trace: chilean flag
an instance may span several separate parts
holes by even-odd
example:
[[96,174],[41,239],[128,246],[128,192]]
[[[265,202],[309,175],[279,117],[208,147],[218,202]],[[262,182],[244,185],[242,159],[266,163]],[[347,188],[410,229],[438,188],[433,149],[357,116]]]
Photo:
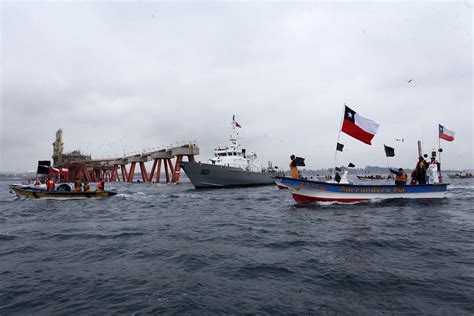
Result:
[[447,141],[453,141],[454,139],[455,132],[447,129],[443,126],[439,124],[439,138],[443,139]]
[[66,168],[54,168],[56,167],[49,166],[49,174],[57,174],[66,175],[68,173],[68,169]]
[[347,106],[345,106],[345,110],[343,123],[341,131],[367,144],[371,145],[371,140],[375,135],[378,129],[379,125],[375,122],[369,119],[365,118],[358,114]]

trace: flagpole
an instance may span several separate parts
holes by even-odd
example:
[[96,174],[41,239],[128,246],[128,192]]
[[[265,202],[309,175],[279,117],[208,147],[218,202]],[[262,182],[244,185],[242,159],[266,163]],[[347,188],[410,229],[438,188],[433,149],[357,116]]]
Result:
[[439,162],[439,179],[442,184],[443,180],[442,182],[441,166],[441,152],[442,152],[440,144],[440,138],[441,140],[439,133],[439,125],[438,128],[438,147],[439,159],[438,164]]
[[[338,136],[336,146],[334,162],[334,166],[336,167],[337,155],[338,150],[337,149],[337,144],[339,143],[341,131],[343,121],[344,117],[345,109],[346,105],[344,102],[344,107],[342,113],[340,121],[340,125],[338,133]],[[334,168],[333,173],[333,178],[335,174],[335,169],[336,168]]]

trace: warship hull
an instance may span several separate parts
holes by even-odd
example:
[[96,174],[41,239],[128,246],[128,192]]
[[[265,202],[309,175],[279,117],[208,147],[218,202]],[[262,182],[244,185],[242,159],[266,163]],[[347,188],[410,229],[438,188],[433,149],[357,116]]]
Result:
[[268,185],[274,184],[274,179],[271,177],[279,176],[281,173],[271,172],[250,172],[239,168],[195,162],[182,162],[180,166],[185,172],[188,177],[195,188],[211,188],[238,187]]

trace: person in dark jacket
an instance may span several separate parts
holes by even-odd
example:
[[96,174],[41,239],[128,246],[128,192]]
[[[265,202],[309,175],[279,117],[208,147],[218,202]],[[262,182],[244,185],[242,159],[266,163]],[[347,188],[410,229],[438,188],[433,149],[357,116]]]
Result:
[[426,184],[426,171],[429,165],[428,164],[421,155],[415,169],[416,171],[416,177],[418,184]]
[[398,186],[402,186],[406,185],[407,181],[407,175],[403,169],[401,168],[398,169],[398,170],[390,168],[390,172],[396,175],[395,180],[395,185]]

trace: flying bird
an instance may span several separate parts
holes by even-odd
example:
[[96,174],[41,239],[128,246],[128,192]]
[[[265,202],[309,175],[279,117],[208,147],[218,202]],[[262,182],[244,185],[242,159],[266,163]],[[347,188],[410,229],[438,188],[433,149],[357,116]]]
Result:
[[411,79],[407,81],[409,82],[407,83],[411,83],[413,80],[413,79]]
[[403,137],[402,139],[396,139],[396,141],[403,142],[404,142],[404,141]]

